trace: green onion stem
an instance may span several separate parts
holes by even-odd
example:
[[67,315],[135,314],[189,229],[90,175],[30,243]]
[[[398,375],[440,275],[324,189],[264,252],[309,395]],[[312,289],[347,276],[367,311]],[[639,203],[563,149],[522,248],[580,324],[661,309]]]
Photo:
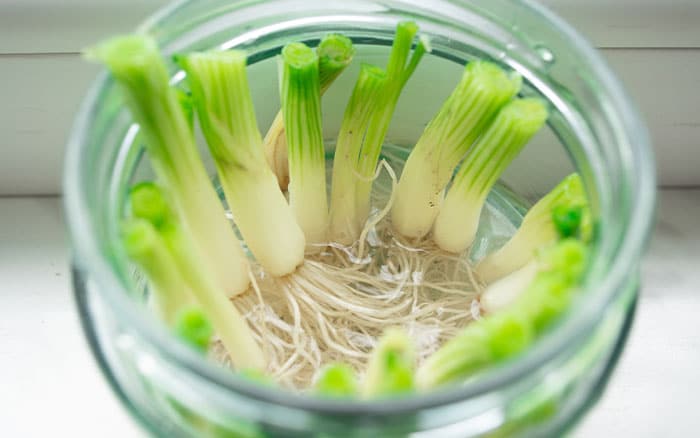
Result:
[[135,218],[149,221],[175,261],[183,281],[211,322],[229,353],[232,362],[237,369],[251,368],[260,369],[265,366],[262,351],[255,341],[251,331],[243,317],[223,293],[213,279],[211,271],[192,241],[190,234],[183,226],[176,212],[171,209],[167,196],[156,184],[141,184],[133,188],[130,197],[131,211]]
[[226,219],[224,211],[198,153],[192,129],[177,93],[169,84],[168,72],[154,40],[146,35],[130,35],[111,39],[86,51],[86,58],[105,63],[124,93],[129,110],[140,127],[152,165],[158,178],[169,190],[177,208],[187,224],[201,253],[207,258],[207,263],[221,287],[228,294],[239,294],[248,288],[248,262],[238,240]]
[[275,177],[266,162],[262,147],[262,139],[258,128],[246,72],[246,55],[240,51],[194,53],[177,59],[187,74],[201,128],[214,159],[221,183],[236,224],[248,246],[258,262],[272,275],[281,276],[291,273],[302,263],[305,243],[304,237],[284,196],[279,188]]
[[519,228],[510,240],[502,247],[481,260],[476,269],[482,281],[489,283],[510,273],[521,268],[534,258],[537,250],[556,241],[559,235],[553,217],[556,212],[561,212],[562,207],[567,212],[559,221],[567,230],[564,237],[570,237],[571,229],[577,227],[573,223],[575,218],[570,217],[572,213],[581,212],[587,209],[587,199],[579,175],[575,173],[565,178],[551,191],[537,202],[526,214]]
[[391,328],[386,331],[379,341],[369,360],[368,367],[363,384],[363,397],[372,398],[401,395],[414,390],[414,375],[415,357],[411,340],[404,331],[396,328]]
[[403,170],[396,192],[396,196],[392,209],[392,224],[399,233],[410,238],[421,238],[430,231],[441,204],[444,190],[453,174],[454,170],[469,148],[488,125],[501,107],[517,93],[521,84],[521,78],[518,74],[509,75],[496,65],[485,61],[475,61],[467,64],[460,82],[436,115],[427,126],[410,155]]
[[[322,39],[316,50],[319,60],[319,82],[321,95],[323,95],[342,72],[347,68],[354,56],[355,50],[350,39],[342,35],[336,34],[329,34]],[[277,177],[282,191],[287,190],[289,182],[288,149],[284,128],[284,121],[281,109],[276,116],[264,139],[264,148],[267,161]]]
[[307,244],[319,244],[327,241],[328,221],[328,207],[326,189],[326,181],[325,158],[321,118],[318,57],[312,49],[301,43],[290,43],[283,48],[282,55],[281,97],[287,143],[290,179],[289,190],[289,202],[298,223],[305,235]]
[[544,124],[548,115],[544,103],[537,98],[515,99],[503,107],[485,132],[477,141],[468,154],[457,173],[447,194],[434,223],[433,238],[438,246],[447,251],[457,253],[464,251],[470,246],[476,234],[483,205],[490,190],[502,173],[530,139]]

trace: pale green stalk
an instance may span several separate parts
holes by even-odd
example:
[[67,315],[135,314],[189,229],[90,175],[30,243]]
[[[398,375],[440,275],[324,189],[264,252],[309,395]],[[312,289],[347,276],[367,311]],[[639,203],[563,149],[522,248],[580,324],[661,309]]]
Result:
[[481,319],[470,323],[462,332],[446,343],[425,361],[418,370],[416,377],[417,386],[422,389],[428,389],[454,382],[460,382],[489,367],[504,362],[522,352],[549,328],[553,322],[567,311],[582,280],[587,262],[588,247],[579,240],[568,238],[557,243],[542,253],[537,261],[537,272],[534,278],[508,305],[498,309],[498,313],[487,315]]
[[140,267],[147,277],[151,294],[155,307],[156,313],[171,327],[177,323],[178,315],[181,310],[192,304],[193,298],[179,271],[177,264],[175,260],[151,223],[142,219],[128,219],[123,224],[121,230],[123,244],[128,256]]
[[444,190],[453,174],[454,170],[469,148],[488,125],[501,107],[519,91],[522,78],[516,74],[507,74],[496,65],[485,61],[474,61],[467,64],[460,82],[437,114],[427,126],[410,155],[403,169],[392,208],[392,225],[403,236],[411,238],[421,238],[430,231],[441,204]]
[[556,241],[559,235],[553,216],[557,212],[565,208],[562,219],[558,222],[568,229],[563,230],[566,238],[570,235],[572,227],[577,229],[578,225],[570,215],[587,208],[587,202],[584,189],[578,174],[574,173],[565,178],[551,191],[537,202],[527,213],[517,231],[504,246],[485,257],[478,265],[476,270],[481,280],[487,283],[491,282],[523,267],[534,258],[537,250]]
[[476,234],[483,205],[489,192],[502,173],[530,139],[544,124],[548,115],[544,103],[538,99],[528,98],[514,100],[503,107],[485,132],[471,149],[455,177],[436,218],[433,230],[433,239],[439,247],[449,252],[460,253],[470,246]]
[[414,389],[414,378],[415,356],[411,340],[403,330],[395,328],[390,328],[382,335],[369,360],[367,371],[363,382],[362,393],[365,398],[371,398],[393,396],[404,394],[410,392]]
[[[331,200],[331,239],[347,245],[356,241],[369,213],[371,189],[382,146],[401,91],[412,74],[425,53],[431,51],[427,38],[420,38],[413,55],[409,60],[409,55],[414,38],[419,28],[414,22],[402,22],[397,25],[396,34],[386,71],[382,73],[377,67],[364,67],[346,110],[338,142],[335,158],[340,164],[334,161],[334,170]],[[350,206],[351,198],[355,206]]]
[[500,311],[510,306],[520,295],[534,279],[539,271],[539,265],[534,259],[523,266],[514,270],[506,275],[499,278],[486,286],[479,299],[480,307],[481,311],[486,314],[492,314]]
[[387,78],[383,89],[378,98],[367,128],[363,145],[358,158],[357,169],[360,177],[357,182],[356,197],[357,201],[357,222],[364,224],[369,214],[373,180],[382,147],[401,92],[418,65],[423,56],[431,50],[428,39],[424,37],[420,38],[410,60],[409,55],[414,37],[418,30],[418,26],[413,22],[402,22],[397,25],[396,33],[386,71]]
[[177,59],[187,74],[201,128],[215,162],[221,183],[236,224],[247,245],[259,263],[272,275],[281,276],[293,272],[303,261],[305,240],[301,230],[265,159],[262,147],[262,139],[258,128],[246,73],[246,55],[239,51],[195,53]]
[[351,367],[345,364],[339,363],[334,363],[325,366],[321,371],[314,385],[314,391],[318,396],[333,398],[348,398],[357,396],[358,392],[357,376]]
[[428,358],[418,370],[416,377],[417,386],[422,389],[427,389],[462,380],[492,365],[496,364],[521,352],[532,343],[534,334],[531,325],[527,319],[518,315],[504,314],[489,317],[472,323]]
[[157,231],[157,235],[162,241],[175,261],[183,282],[191,292],[196,302],[204,311],[228,352],[232,362],[237,369],[253,368],[262,369],[265,365],[262,351],[255,341],[251,331],[242,315],[222,292],[213,277],[208,265],[176,214],[170,207],[167,198],[160,188],[152,184],[141,184],[133,189],[130,197],[132,214],[137,218],[149,221]]
[[[319,76],[320,92],[322,96],[340,74],[347,68],[354,56],[355,50],[350,39],[338,34],[330,34],[323,38],[316,50],[319,60]],[[289,182],[288,149],[284,128],[283,112],[280,109],[264,139],[264,148],[267,161],[277,177],[282,191],[287,190]]]
[[177,316],[175,327],[176,334],[189,345],[203,353],[207,352],[213,336],[214,330],[205,312],[201,309],[197,307],[189,307],[183,309]]
[[364,137],[364,132],[377,97],[386,82],[386,75],[383,69],[367,64],[363,64],[357,81],[346,109],[336,144],[333,164],[330,211],[330,236],[333,241],[348,245],[354,242],[360,234],[362,224],[357,221],[356,206],[356,185],[357,175],[356,164]]
[[289,203],[309,245],[327,242],[328,224],[328,210],[324,144],[322,131],[318,58],[314,51],[302,43],[290,43],[283,48],[282,56],[281,97],[287,143],[290,179],[289,190]]
[[86,51],[87,58],[105,63],[122,90],[131,114],[140,127],[152,165],[159,179],[167,188],[194,238],[195,243],[203,255],[221,290],[229,294],[243,293],[248,287],[248,262],[239,242],[225,216],[224,211],[198,153],[192,129],[176,92],[169,84],[168,72],[153,38],[141,35],[131,35],[112,39]]

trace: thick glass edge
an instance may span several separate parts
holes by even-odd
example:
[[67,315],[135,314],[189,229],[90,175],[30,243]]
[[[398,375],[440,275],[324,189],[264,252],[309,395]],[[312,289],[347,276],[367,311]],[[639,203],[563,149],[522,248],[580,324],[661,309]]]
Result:
[[[103,73],[92,86],[80,109],[69,140],[64,169],[65,217],[72,238],[74,259],[86,265],[79,266],[98,278],[102,294],[121,316],[141,333],[146,341],[158,347],[164,358],[172,359],[211,383],[263,402],[327,414],[376,416],[394,415],[441,406],[480,396],[516,381],[531,370],[554,358],[563,346],[575,335],[592,329],[605,313],[605,308],[623,289],[630,276],[636,275],[636,270],[629,260],[634,260],[644,251],[652,221],[655,202],[655,172],[648,134],[638,113],[605,62],[576,31],[543,6],[529,0],[519,2],[537,13],[565,36],[593,67],[606,92],[620,112],[625,131],[635,148],[634,163],[630,163],[643,178],[630,184],[634,193],[634,210],[630,212],[631,221],[624,244],[616,250],[616,262],[596,292],[591,291],[579,311],[569,315],[556,331],[542,340],[518,360],[492,370],[476,381],[458,388],[417,395],[408,399],[394,400],[389,404],[378,401],[329,401],[252,385],[237,377],[206,362],[177,343],[161,328],[148,319],[128,300],[116,277],[100,257],[96,244],[79,237],[91,228],[89,219],[85,214],[87,203],[80,195],[80,154],[86,145],[84,136],[90,120],[90,115],[107,83],[107,76]],[[189,0],[181,0],[162,11],[140,28],[141,32],[186,5]],[[454,1],[457,6],[466,2]]]

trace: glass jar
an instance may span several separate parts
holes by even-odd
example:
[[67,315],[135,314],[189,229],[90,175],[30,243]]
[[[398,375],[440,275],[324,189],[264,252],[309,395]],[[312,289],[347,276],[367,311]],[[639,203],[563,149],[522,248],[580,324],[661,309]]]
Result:
[[[243,48],[250,53],[251,82],[259,120],[264,128],[279,108],[274,57],[289,40],[314,42],[330,31],[345,33],[357,43],[359,60],[383,65],[397,21],[412,18],[431,39],[434,52],[426,57],[401,97],[387,140],[409,148],[455,84],[466,61],[477,58],[491,59],[520,72],[527,83],[523,93],[544,96],[553,108],[547,131],[513,164],[504,179],[514,190],[499,189],[489,200],[492,207],[512,210],[506,214],[515,226],[530,195],[552,185],[573,166],[583,175],[597,220],[597,237],[592,264],[579,300],[557,326],[523,355],[466,383],[433,392],[390,401],[353,401],[321,400],[252,383],[206,361],[168,335],[143,307],[127,259],[117,243],[118,221],[128,183],[150,173],[130,119],[114,83],[104,73],[90,91],[77,118],[68,149],[65,173],[65,207],[72,238],[75,292],[86,334],[105,375],[130,411],[152,432],[161,436],[456,436],[536,434],[556,435],[570,427],[598,396],[622,346],[636,301],[640,258],[648,237],[653,215],[655,175],[646,129],[622,89],[599,55],[571,28],[541,6],[528,1],[500,0],[359,0],[355,1],[279,0],[257,1],[195,0],[178,2],[160,12],[142,27],[159,41],[165,54],[213,48]],[[324,98],[324,123],[329,139],[335,135],[354,76],[349,70]],[[173,82],[183,78],[172,64]]]

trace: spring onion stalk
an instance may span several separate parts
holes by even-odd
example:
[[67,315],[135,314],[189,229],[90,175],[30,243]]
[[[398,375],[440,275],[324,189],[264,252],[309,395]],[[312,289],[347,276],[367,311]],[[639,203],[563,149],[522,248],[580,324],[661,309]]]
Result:
[[353,369],[348,365],[341,363],[332,363],[324,367],[321,371],[315,383],[314,390],[316,394],[323,397],[336,398],[344,398],[353,397],[358,394],[358,390],[357,377]]
[[382,146],[401,92],[418,65],[423,56],[432,50],[426,36],[420,38],[410,59],[409,55],[414,37],[419,29],[415,22],[400,22],[397,26],[396,34],[386,69],[387,78],[382,91],[378,97],[367,128],[364,141],[358,158],[357,169],[359,176],[356,186],[357,222],[363,224],[369,215],[372,185]]
[[545,105],[538,99],[528,98],[514,100],[502,108],[494,120],[472,148],[457,173],[436,218],[433,230],[433,239],[439,247],[449,252],[460,253],[470,246],[476,233],[482,208],[488,194],[500,175],[530,139],[544,124],[548,115]]
[[[350,39],[342,35],[336,34],[330,34],[323,38],[316,50],[319,60],[319,76],[320,92],[322,96],[331,85],[350,63],[354,56],[355,50]],[[277,177],[282,190],[286,191],[289,183],[288,153],[284,125],[283,112],[279,111],[267,133],[264,139],[264,148],[267,161]]]
[[249,266],[240,244],[226,218],[224,212],[199,155],[192,130],[182,106],[182,99],[169,84],[168,72],[153,38],[141,35],[133,35],[111,39],[87,51],[86,58],[105,63],[125,94],[127,105],[140,128],[154,169],[158,178],[172,194],[173,200],[194,238],[195,244],[206,259],[206,263],[224,292],[228,294],[238,294],[246,290],[249,284],[248,272]]
[[415,357],[411,340],[403,330],[394,328],[386,331],[380,339],[369,360],[368,367],[363,383],[362,394],[365,398],[383,397],[404,394],[414,389],[414,369]]
[[326,177],[324,145],[322,132],[318,57],[312,49],[302,43],[289,43],[282,51],[281,98],[287,144],[290,181],[289,186],[289,202],[298,223],[303,231],[307,244],[319,244],[327,241],[328,221],[328,208],[326,188]]
[[[500,278],[487,286],[480,298],[481,309],[486,313],[495,313],[513,304],[532,282],[540,271],[547,268],[547,265],[542,263],[542,257],[534,257],[522,267]],[[546,230],[542,235],[547,236],[538,248],[533,248],[532,253],[543,251],[548,251],[548,247],[557,236],[561,238],[581,238],[581,231],[585,228],[584,217],[589,216],[589,210],[585,202],[585,198],[581,187],[574,189],[580,192],[572,203],[570,198],[565,198],[548,213],[550,217],[548,227],[555,230],[555,238],[550,239],[548,234],[550,230]],[[566,179],[579,179],[573,176]],[[530,212],[537,208],[537,203]],[[581,183],[574,182],[574,186]],[[558,188],[566,184],[561,183]]]
[[363,66],[349,103],[346,109],[337,142],[334,160],[330,215],[331,240],[346,244],[356,241],[369,214],[372,183],[382,146],[401,91],[415,70],[425,53],[431,51],[427,38],[420,38],[410,59],[409,53],[419,26],[412,22],[402,22],[397,25],[396,35],[386,70],[371,66]]
[[364,137],[364,132],[376,100],[386,81],[386,75],[383,69],[367,64],[363,64],[349,102],[346,108],[340,131],[337,140],[333,164],[331,194],[330,223],[330,235],[334,241],[347,245],[355,241],[360,233],[362,224],[357,221],[355,191],[355,183],[357,175],[355,166]]
[[175,330],[178,337],[194,348],[201,352],[205,353],[209,347],[214,331],[208,318],[204,312],[199,307],[189,307],[184,309],[178,314],[175,326]]
[[533,338],[533,331],[530,322],[519,315],[500,314],[492,317],[473,322],[460,333],[450,340],[424,362],[416,374],[416,383],[419,388],[426,389],[442,385],[453,381],[462,380],[485,368],[517,354],[529,346]]
[[510,306],[518,297],[523,290],[533,281],[537,274],[538,270],[538,265],[536,261],[531,261],[525,265],[496,280],[485,288],[480,297],[480,307],[482,312],[488,314],[492,314],[500,311]]
[[418,388],[425,390],[455,381],[461,380],[486,367],[493,361],[486,345],[487,332],[479,322],[473,322],[454,337],[447,342],[437,351],[430,356],[418,369],[416,375],[416,384]]
[[392,209],[392,224],[399,233],[408,238],[421,238],[429,232],[438,213],[442,200],[443,192],[459,162],[476,139],[488,125],[501,107],[519,91],[522,80],[518,74],[508,74],[496,65],[485,61],[475,61],[467,64],[460,82],[434,118],[430,122],[417,142],[406,163],[396,190],[396,195]]
[[149,221],[157,231],[157,236],[168,249],[169,253],[175,260],[183,281],[193,295],[197,303],[205,312],[229,353],[233,365],[238,369],[250,368],[259,369],[265,367],[262,351],[255,341],[246,321],[231,302],[221,292],[218,284],[214,281],[208,266],[190,236],[186,228],[170,205],[167,197],[159,187],[154,184],[140,184],[131,191],[130,200],[131,212],[135,218]]
[[540,254],[538,271],[534,279],[511,305],[496,314],[487,316],[472,323],[428,358],[418,371],[416,379],[418,388],[426,389],[467,378],[489,366],[499,363],[516,355],[526,348],[539,336],[549,328],[554,321],[566,312],[582,279],[586,264],[588,248],[578,239],[566,238]]
[[542,198],[528,211],[516,233],[503,247],[484,258],[478,265],[476,270],[482,281],[489,283],[523,267],[534,258],[536,250],[555,242],[559,236],[566,237],[572,237],[579,226],[583,212],[587,204],[585,192],[579,175],[574,173],[562,180],[555,188]]
[[200,125],[215,162],[220,181],[236,224],[247,245],[259,263],[272,275],[281,276],[293,272],[303,261],[305,241],[301,230],[264,157],[261,134],[258,129],[246,73],[246,55],[240,51],[196,53],[176,58],[178,62],[186,71]]
[[568,238],[562,240],[554,246],[543,253],[539,262],[541,267],[535,279],[518,298],[510,308],[514,311],[522,311],[532,323],[537,334],[542,333],[560,316],[569,308],[575,292],[582,279],[588,261],[588,248],[579,239]]
[[129,219],[122,224],[121,233],[121,240],[128,255],[141,269],[147,277],[152,295],[156,312],[169,326],[175,325],[182,309],[192,304],[193,298],[180,273],[175,260],[151,223],[145,220]]

